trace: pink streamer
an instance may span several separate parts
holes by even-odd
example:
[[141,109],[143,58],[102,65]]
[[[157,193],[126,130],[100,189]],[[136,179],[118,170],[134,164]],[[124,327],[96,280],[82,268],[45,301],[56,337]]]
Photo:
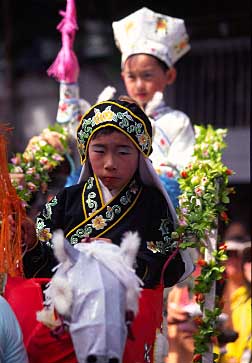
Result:
[[63,81],[67,83],[76,83],[78,79],[80,70],[78,61],[76,56],[73,50],[73,46],[76,32],[78,28],[76,17],[76,9],[74,0],[67,0],[66,11],[59,11],[63,18],[56,28],[61,32],[62,43],[62,47],[53,63],[47,71],[48,75],[53,77],[59,81]]

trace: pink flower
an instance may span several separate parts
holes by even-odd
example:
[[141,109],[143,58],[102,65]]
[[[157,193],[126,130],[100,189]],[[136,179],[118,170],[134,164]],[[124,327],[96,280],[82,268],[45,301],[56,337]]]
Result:
[[28,168],[26,172],[28,174],[34,174],[36,170],[35,167],[30,167],[32,168]]
[[185,217],[184,219],[183,217],[179,219],[179,225],[184,226],[188,225],[187,224],[186,219],[185,221]]
[[54,154],[52,157],[53,160],[59,161],[63,161],[64,159],[61,155],[57,154]]
[[188,209],[186,208],[181,208],[181,212],[184,216],[185,215],[188,213]]
[[196,187],[194,190],[196,195],[198,196],[202,196],[202,195],[204,191],[204,187]]
[[170,178],[174,177],[174,173],[171,171],[167,171],[166,175],[168,175],[166,176]]
[[20,164],[21,160],[20,156],[16,156],[16,157],[11,158],[11,163],[15,165],[16,165]]
[[22,200],[21,204],[23,208],[25,208],[29,205],[28,204],[26,201]]
[[32,191],[36,191],[37,189],[36,185],[34,183],[30,182],[28,182],[27,185],[28,189]]
[[48,164],[48,159],[45,157],[41,157],[39,161],[42,165],[44,165]]
[[13,173],[19,174],[20,173],[24,173],[23,169],[19,166],[16,166],[13,171]]

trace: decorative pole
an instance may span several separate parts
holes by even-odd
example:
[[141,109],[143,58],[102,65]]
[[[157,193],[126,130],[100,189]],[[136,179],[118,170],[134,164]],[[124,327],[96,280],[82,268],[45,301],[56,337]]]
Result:
[[53,63],[47,71],[48,75],[53,77],[60,82],[60,97],[57,115],[56,119],[58,123],[64,124],[67,128],[69,133],[75,137],[76,128],[79,123],[81,116],[85,109],[89,108],[89,104],[85,101],[79,99],[79,92],[78,79],[80,71],[78,60],[73,49],[76,32],[78,28],[76,17],[76,8],[74,0],[67,0],[66,11],[59,11],[63,18],[56,28],[61,33],[62,47]]
[[218,245],[218,222],[219,218],[227,222],[226,206],[229,202],[229,194],[233,192],[233,188],[228,188],[228,176],[234,173],[221,162],[222,155],[222,151],[226,146],[223,139],[226,135],[227,130],[221,129],[214,130],[210,124],[206,127],[195,125],[195,143],[193,156],[191,161],[187,167],[181,172],[181,178],[178,179],[182,193],[179,198],[179,207],[177,211],[179,219],[179,225],[176,236],[179,240],[179,248],[184,249],[190,247],[196,247],[201,253],[202,258],[197,261],[200,268],[200,273],[195,280],[195,284],[193,289],[195,296],[195,300],[199,304],[202,315],[195,318],[195,323],[198,327],[197,331],[194,335],[194,350],[193,363],[212,363],[216,361],[216,355],[213,351],[213,343],[218,335],[218,318],[222,311],[221,303],[216,296],[216,280],[223,280],[223,275],[225,268],[223,263],[227,258],[225,251],[225,245]]
[[[215,219],[216,228],[212,229],[209,234],[206,240],[206,246],[204,255],[204,259],[208,265],[213,259],[214,252],[218,249],[217,243],[218,235],[218,218]],[[207,317],[207,311],[214,311],[216,302],[216,280],[213,280],[209,292],[205,294],[205,303],[203,309],[203,318],[206,319]],[[208,343],[208,351],[205,351],[202,357],[202,363],[210,363],[214,362],[213,347],[212,341]],[[219,201],[219,183],[218,178],[215,182],[216,200],[216,205]]]

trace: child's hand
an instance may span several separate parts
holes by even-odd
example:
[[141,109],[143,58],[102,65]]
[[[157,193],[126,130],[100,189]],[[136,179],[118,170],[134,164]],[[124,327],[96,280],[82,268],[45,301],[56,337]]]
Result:
[[23,220],[22,225],[22,232],[21,236],[22,240],[22,246],[26,246],[28,249],[28,250],[34,247],[37,242],[37,237],[35,223],[33,220],[28,217],[27,217]]
[[[26,218],[22,221],[21,230],[21,242],[23,250],[28,250],[34,246],[37,242],[37,238],[35,225],[34,221],[29,218],[30,217],[24,217]],[[16,232],[16,223],[14,217],[11,215],[9,215],[8,218],[10,230],[10,237],[11,241],[14,237]]]

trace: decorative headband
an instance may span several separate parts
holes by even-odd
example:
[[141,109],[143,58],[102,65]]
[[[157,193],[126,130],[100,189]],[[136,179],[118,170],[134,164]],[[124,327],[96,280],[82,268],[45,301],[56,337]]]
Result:
[[94,133],[103,128],[108,127],[113,127],[117,130],[125,134],[134,144],[141,153],[146,157],[148,157],[152,150],[152,127],[150,121],[144,112],[134,103],[130,103],[125,101],[113,100],[101,102],[93,106],[83,115],[77,130],[77,144],[82,164],[86,161],[89,143]]

